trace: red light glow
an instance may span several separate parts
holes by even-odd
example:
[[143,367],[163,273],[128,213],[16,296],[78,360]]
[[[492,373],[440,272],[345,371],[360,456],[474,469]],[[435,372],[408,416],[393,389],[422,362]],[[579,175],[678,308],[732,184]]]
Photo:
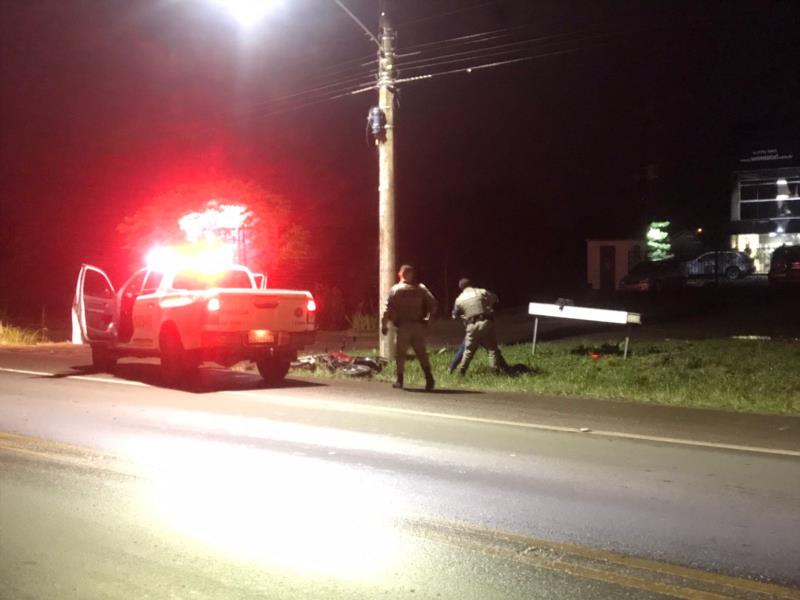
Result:
[[239,232],[246,224],[251,215],[245,206],[232,204],[222,204],[212,200],[204,211],[189,213],[178,219],[179,227],[186,237],[187,243],[179,246],[157,246],[150,249],[146,256],[146,264],[151,268],[167,271],[174,271],[180,269],[189,269],[202,273],[215,273],[226,269],[235,264],[236,247],[239,237]]
[[178,220],[179,227],[185,234],[188,242],[196,243],[202,240],[208,241],[219,240],[236,243],[236,232],[244,227],[251,215],[245,206],[228,204],[219,204],[215,201],[211,201],[208,208],[201,212],[194,212],[185,215]]
[[145,261],[149,268],[162,271],[193,270],[199,273],[212,274],[227,270],[235,264],[234,258],[235,250],[232,246],[211,242],[198,244],[187,244],[179,246],[157,246],[148,251]]
[[194,300],[192,297],[181,296],[176,298],[167,298],[161,301],[160,304],[161,308],[174,308],[186,306],[190,305]]

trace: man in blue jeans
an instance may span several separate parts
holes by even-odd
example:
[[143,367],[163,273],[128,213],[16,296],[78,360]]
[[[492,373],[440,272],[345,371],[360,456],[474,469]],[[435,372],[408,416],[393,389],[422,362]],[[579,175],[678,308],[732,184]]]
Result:
[[447,369],[448,373],[452,374],[458,366],[462,360],[465,349],[465,345],[464,341],[462,341],[449,365]]

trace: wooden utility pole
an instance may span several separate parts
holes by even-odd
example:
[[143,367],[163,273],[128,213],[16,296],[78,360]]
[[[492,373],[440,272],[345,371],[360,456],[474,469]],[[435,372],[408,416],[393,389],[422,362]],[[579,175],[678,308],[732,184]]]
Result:
[[[383,312],[391,286],[396,282],[396,247],[394,159],[394,125],[393,110],[394,106],[395,52],[394,48],[395,34],[390,21],[388,0],[381,0],[380,5],[378,69],[379,108],[385,116],[385,134],[378,142],[379,178],[379,311]],[[394,358],[394,331],[390,330],[389,336],[380,336],[379,354],[388,359]]]

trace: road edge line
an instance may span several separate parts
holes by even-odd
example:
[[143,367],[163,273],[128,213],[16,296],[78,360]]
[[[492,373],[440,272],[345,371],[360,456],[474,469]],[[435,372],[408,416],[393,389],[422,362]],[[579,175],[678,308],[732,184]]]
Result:
[[[577,434],[599,438],[623,439],[693,447],[800,458],[800,450],[794,450],[741,445],[716,442],[602,430],[588,430],[584,428],[550,425],[518,421],[512,421],[413,409],[408,409],[370,404],[362,404],[339,400],[327,401],[300,399],[292,396],[265,394],[247,390],[220,391],[220,393],[257,398],[275,403],[289,404],[294,406],[303,405],[307,408],[344,412],[351,410],[366,412],[379,412],[459,421],[522,428],[553,432]],[[143,382],[103,378],[75,374],[66,376],[62,378],[141,387],[151,387]],[[41,372],[0,367],[0,372],[49,377],[57,375],[56,373]]]

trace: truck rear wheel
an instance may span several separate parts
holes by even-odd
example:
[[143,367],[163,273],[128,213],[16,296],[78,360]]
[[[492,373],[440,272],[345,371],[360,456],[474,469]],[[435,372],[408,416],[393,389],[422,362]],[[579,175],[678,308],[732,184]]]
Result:
[[183,344],[177,331],[168,330],[163,332],[160,337],[161,372],[162,378],[167,385],[178,385],[186,382],[193,376],[197,369],[198,365],[198,361],[188,352],[183,348]]
[[112,352],[108,346],[99,344],[91,344],[91,350],[92,366],[94,371],[101,372],[110,372],[116,366],[117,358]]
[[270,357],[257,360],[256,363],[259,373],[266,383],[273,385],[280,384],[285,378],[290,367],[289,360]]

